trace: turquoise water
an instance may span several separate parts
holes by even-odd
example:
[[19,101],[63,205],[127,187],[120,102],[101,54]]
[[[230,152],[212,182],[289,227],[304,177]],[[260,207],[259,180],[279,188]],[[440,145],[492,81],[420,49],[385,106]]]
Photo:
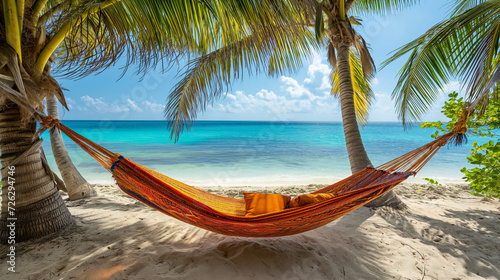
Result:
[[[67,126],[86,137],[112,151],[121,154],[130,159],[181,181],[200,186],[276,185],[330,183],[350,175],[350,171],[341,123],[282,122],[197,121],[189,132],[182,134],[179,143],[171,143],[165,121],[63,121]],[[431,141],[430,135],[434,130],[424,130],[417,127],[405,131],[401,125],[396,123],[370,123],[362,132],[365,147],[372,161],[373,165],[377,166]],[[426,177],[447,181],[461,181],[462,174],[459,170],[464,166],[468,166],[466,159],[469,149],[469,144],[462,147],[443,147],[418,175],[420,179]],[[65,137],[65,143],[74,163],[90,182],[113,182],[112,176],[74,143]],[[51,152],[48,134],[44,133],[44,147],[50,166],[57,170]],[[482,141],[470,137],[469,141]]]

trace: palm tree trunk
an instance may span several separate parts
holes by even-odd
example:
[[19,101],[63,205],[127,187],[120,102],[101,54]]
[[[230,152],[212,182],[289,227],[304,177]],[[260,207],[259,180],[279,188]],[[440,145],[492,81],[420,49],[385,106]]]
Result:
[[[40,151],[41,141],[38,137],[34,137],[36,130],[36,122],[32,119],[27,121],[23,120],[18,106],[11,102],[7,102],[0,110],[0,144],[2,171],[2,202],[0,220],[0,242],[6,243],[13,234],[7,226],[15,223],[15,243],[45,236],[59,231],[66,228],[74,223],[73,219],[61,197],[53,179],[44,167]],[[11,166],[15,166],[15,173],[8,174]],[[15,196],[13,190],[8,187],[15,187]]]
[[[66,148],[60,131],[56,129],[50,129],[50,137],[51,145],[54,157],[62,178],[66,186],[70,200],[75,200],[93,196],[96,194],[89,183],[86,181],[76,168],[70,158]],[[58,106],[56,96],[46,96],[47,104],[47,113],[57,119],[59,118],[58,111]]]
[[[352,84],[352,79],[349,58],[349,45],[340,45],[337,49],[338,53],[337,60],[337,66],[339,78],[340,102],[343,125],[347,151],[352,173],[356,173],[363,169],[372,165],[364,147],[358,125],[356,117],[354,99],[354,92]],[[371,207],[388,206],[396,208],[405,208],[404,203],[391,191],[367,204],[367,206]]]
[[365,150],[360,133],[356,117],[354,99],[354,92],[352,84],[352,80],[349,61],[349,46],[345,45],[338,48],[338,52],[337,63],[339,79],[340,99],[341,111],[346,144],[352,174],[355,173],[367,167],[372,165]]

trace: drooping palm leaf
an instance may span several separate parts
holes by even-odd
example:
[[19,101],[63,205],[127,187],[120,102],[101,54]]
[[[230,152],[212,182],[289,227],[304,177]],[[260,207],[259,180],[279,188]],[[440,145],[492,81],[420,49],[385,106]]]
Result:
[[[362,60],[359,53],[355,48],[351,48],[349,55],[350,67],[354,93],[354,98],[357,120],[360,125],[365,126],[368,119],[369,109],[374,101],[374,95],[371,86],[372,75],[365,75],[362,64]],[[340,93],[338,72],[336,68],[332,75],[332,94],[338,98]]]
[[409,58],[399,73],[400,77],[393,93],[399,117],[405,122],[418,120],[420,116],[428,110],[440,93],[440,89],[453,78],[460,78],[471,100],[477,97],[489,82],[495,70],[498,66],[498,59],[500,28],[500,1],[486,1],[462,13],[440,23],[433,27],[420,37],[397,50],[394,55],[383,63],[383,67],[400,57],[410,53]]
[[65,35],[63,43],[56,52],[60,53],[58,71],[73,77],[81,77],[106,68],[115,63],[120,56],[125,55],[125,68],[133,64],[138,66],[138,72],[145,72],[156,67],[158,62],[162,62],[176,60],[178,55],[188,51],[193,54],[201,54],[210,52],[229,42],[239,40],[242,30],[258,30],[263,24],[271,19],[285,21],[293,9],[282,1],[268,0],[261,1],[249,0],[234,1],[196,0],[169,1],[165,0],[110,0],[97,2],[88,0],[70,1],[71,5],[67,1],[48,1],[38,22],[47,26],[48,42],[66,28],[71,25],[70,31]]
[[170,93],[168,103],[165,109],[165,116],[169,121],[169,127],[172,131],[171,136],[177,140],[181,132],[196,118],[197,112],[205,110],[206,106],[222,95],[224,89],[228,88],[233,80],[239,78],[243,73],[247,74],[266,73],[272,75],[280,74],[284,71],[293,71],[301,67],[304,59],[318,48],[313,32],[309,29],[283,25],[268,26],[258,31],[254,31],[245,38],[194,60],[190,64],[182,79],[176,86],[174,90]]
[[[293,70],[300,65],[304,56],[311,52],[307,48],[313,38],[311,33],[296,29],[295,34],[289,32],[283,32],[283,25],[275,24],[269,24],[261,29],[254,29],[240,33],[249,35],[233,44],[225,45],[226,41],[221,44],[225,46],[207,55],[194,60],[189,66],[188,70],[182,75],[182,79],[171,93],[165,111],[173,137],[177,140],[180,134],[192,120],[196,118],[198,112],[204,110],[208,104],[221,96],[223,89],[227,88],[233,79],[238,78],[243,69],[250,73],[257,73],[263,70],[263,64],[268,65],[269,74],[278,74],[285,70]],[[352,35],[355,40],[354,46],[358,51],[359,56],[353,65],[356,79],[352,79],[356,88],[356,95],[355,99],[360,123],[364,124],[368,115],[368,108],[372,102],[373,98],[369,83],[365,78],[370,79],[375,67],[365,42],[355,31],[351,30]],[[312,1],[290,0],[291,6],[300,8],[301,15],[296,21],[306,27],[314,27],[317,42],[322,42],[326,38],[324,13],[331,18],[330,10],[337,10],[342,6],[335,2],[326,1],[318,2]],[[335,65],[335,48],[329,47],[329,61]],[[395,1],[396,5],[407,6],[417,1]],[[393,2],[380,1],[378,7],[382,9]],[[346,1],[344,8],[350,8],[354,1]],[[352,17],[349,20],[360,25],[360,21]],[[308,37],[306,41],[302,40],[300,36]],[[311,14],[315,15],[315,20],[310,19]]]

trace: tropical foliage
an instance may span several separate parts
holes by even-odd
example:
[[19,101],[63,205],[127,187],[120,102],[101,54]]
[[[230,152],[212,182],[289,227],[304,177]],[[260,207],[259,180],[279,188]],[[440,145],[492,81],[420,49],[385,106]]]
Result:
[[[182,131],[190,126],[199,111],[204,111],[207,105],[221,97],[224,90],[229,88],[232,82],[246,74],[267,74],[271,76],[278,76],[288,72],[293,72],[301,67],[304,61],[322,49],[327,49],[329,61],[333,68],[337,69],[337,53],[334,49],[339,46],[340,40],[348,40],[349,57],[354,90],[357,116],[359,123],[364,125],[368,117],[368,109],[374,100],[370,82],[375,67],[367,45],[363,38],[357,34],[353,26],[362,24],[358,18],[344,16],[349,9],[358,12],[378,12],[382,13],[405,6],[414,1],[323,1],[319,3],[315,1],[284,0],[281,7],[293,16],[290,22],[269,21],[267,25],[256,31],[240,30],[241,39],[217,49],[203,56],[191,60],[181,79],[169,96],[169,100],[164,114],[170,122],[173,137],[177,139]],[[338,71],[333,71],[332,94],[338,97],[339,85]],[[334,36],[337,43],[331,42]],[[343,18],[343,23],[337,22]]]
[[500,48],[500,0],[482,0],[472,1],[456,0],[451,2],[452,8],[450,18],[437,24],[415,40],[399,48],[390,59],[384,62],[383,66],[401,57],[409,55],[408,59],[398,74],[399,76],[398,82],[393,94],[398,114],[404,123],[418,120],[422,114],[426,112],[441,93],[440,89],[450,82],[458,78],[462,83],[467,91],[469,100],[483,100],[483,112],[488,100],[488,91],[500,78],[500,59],[498,55]]
[[[469,163],[476,167],[470,168],[465,167],[461,169],[465,176],[463,177],[469,184],[473,194],[483,196],[500,198],[500,134],[497,133],[500,128],[500,100],[494,99],[486,106],[484,114],[479,114],[481,107],[473,113],[467,121],[468,133],[475,136],[494,138],[483,144],[473,142],[470,156],[467,159]],[[463,98],[458,98],[458,93],[454,92],[449,95],[449,100],[445,102],[442,112],[450,121],[445,123],[439,121],[435,122],[425,122],[419,125],[423,128],[435,128],[436,130],[432,137],[436,138],[445,133],[452,130],[455,122],[459,120],[462,109],[465,105]]]
[[[24,1],[2,0],[0,6],[0,128],[2,166],[5,167],[15,163],[19,168],[15,175],[23,179],[23,183],[17,186],[16,216],[19,220],[30,221],[17,226],[17,241],[44,236],[69,226],[73,221],[58,192],[54,182],[55,178],[41,150],[41,142],[36,131],[36,123],[43,114],[45,97],[55,97],[66,107],[63,91],[53,76],[53,72],[69,78],[78,78],[101,71],[119,62],[127,69],[132,66],[137,73],[144,73],[156,67],[166,69],[180,57],[190,54],[200,55],[240,38],[240,27],[253,32],[271,20],[287,22],[287,10],[282,9],[280,1],[268,0],[257,1],[249,0],[238,1],[194,0],[171,1],[164,0],[29,0]],[[7,204],[3,203],[0,223],[0,239],[5,242],[7,235]],[[4,180],[2,192],[8,191]]]
[[[333,86],[332,94],[339,97],[347,149],[352,172],[355,173],[371,165],[360,135],[358,123],[364,124],[368,115],[368,109],[373,99],[370,83],[375,66],[367,44],[353,26],[360,24],[360,20],[349,13],[384,13],[410,5],[417,1],[388,0],[384,1],[327,0],[323,1],[305,0],[283,0],[281,6],[291,17],[292,21],[284,25],[276,21],[271,21],[260,29],[249,32],[241,31],[241,38],[196,59],[192,62],[180,81],[170,95],[165,111],[173,137],[177,139],[182,131],[190,126],[191,122],[197,117],[197,112],[205,110],[206,106],[222,96],[223,90],[244,73],[257,73],[266,71],[271,76],[298,69],[305,59],[321,48],[328,50],[328,60],[333,68],[332,81]],[[393,201],[393,205],[402,203],[390,192],[387,196],[371,203],[374,207]]]

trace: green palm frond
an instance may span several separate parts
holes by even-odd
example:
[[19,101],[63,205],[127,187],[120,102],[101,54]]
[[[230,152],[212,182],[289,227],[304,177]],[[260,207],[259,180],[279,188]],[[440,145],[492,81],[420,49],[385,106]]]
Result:
[[[349,55],[351,74],[354,93],[354,100],[357,119],[360,125],[365,126],[368,119],[369,111],[370,106],[374,103],[374,95],[372,90],[370,80],[374,77],[370,74],[365,74],[363,70],[361,55],[359,53],[355,48],[351,48]],[[338,71],[335,69],[332,75],[333,86],[332,89],[332,94],[338,98],[340,93]]]
[[[197,51],[207,47],[199,42],[207,42],[207,30],[202,19],[207,17],[207,25],[212,26],[209,22],[212,16],[210,10],[198,1],[162,1],[148,0],[142,1],[124,0],[90,15],[77,23],[58,49],[58,72],[71,77],[81,77],[96,71],[105,69],[116,62],[122,55],[126,56],[125,70],[131,64],[137,65],[138,72],[145,72],[156,67],[158,62],[175,60],[177,56],[185,51]],[[54,34],[63,26],[68,23],[68,18],[77,17],[83,12],[77,7],[67,12],[65,17],[49,23],[49,31]]]
[[324,37],[325,27],[325,25],[323,17],[323,5],[321,4],[319,4],[317,8],[316,18],[315,23],[315,29],[316,39],[319,43]]
[[462,83],[467,90],[469,99],[475,99],[489,82],[498,65],[499,40],[500,36],[500,1],[487,1],[436,25],[420,37],[397,50],[394,55],[384,62],[382,67],[402,56],[409,54],[409,58],[399,73],[400,77],[393,94],[399,117],[405,122],[418,120],[421,115],[427,111],[440,93],[440,89],[453,78],[460,78]]
[[253,30],[258,30],[269,21],[285,23],[298,12],[287,1],[267,0],[260,1],[252,0],[227,1],[205,0],[186,0],[180,1],[158,0],[107,0],[114,3],[87,15],[85,13],[94,7],[98,6],[107,1],[83,0],[78,1],[60,0],[48,0],[38,21],[38,25],[45,24],[49,40],[65,26],[71,24],[72,28],[58,49],[58,72],[71,77],[81,77],[106,68],[115,63],[120,57],[125,56],[125,70],[131,65],[137,65],[137,71],[143,73],[156,67],[161,62],[164,69],[169,66],[168,62],[176,61],[179,55],[187,53],[198,55],[207,53],[240,39]]
[[182,75],[182,79],[176,86],[169,96],[167,105],[165,109],[165,116],[169,122],[169,127],[172,131],[170,136],[177,140],[184,129],[189,127],[191,123],[197,116],[197,112],[205,110],[206,106],[222,95],[224,89],[228,88],[233,80],[239,78],[242,73],[249,74],[266,73],[270,75],[277,75],[287,71],[293,71],[300,68],[305,57],[310,56],[312,52],[319,49],[313,31],[306,28],[299,29],[295,27],[286,25],[268,26],[252,33],[243,39],[191,61],[186,72]]
[[361,14],[379,14],[383,15],[399,11],[405,8],[410,7],[421,2],[418,0],[355,0],[352,8],[354,13]]
[[449,3],[449,4],[452,8],[451,17],[459,15],[476,6],[485,2],[489,0],[454,0]]

